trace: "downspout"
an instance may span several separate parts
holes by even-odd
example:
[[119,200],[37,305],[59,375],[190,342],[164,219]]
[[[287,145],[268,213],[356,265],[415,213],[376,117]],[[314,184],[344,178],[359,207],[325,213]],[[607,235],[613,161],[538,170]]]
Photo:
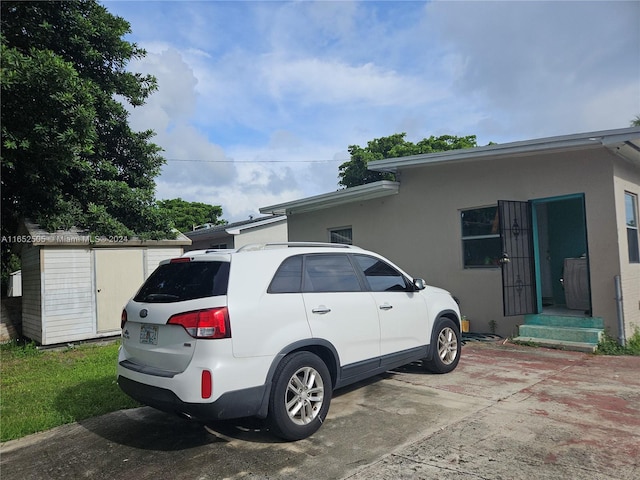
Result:
[[619,274],[614,277],[615,285],[615,295],[617,310],[618,336],[618,342],[622,347],[626,346],[626,341],[624,321],[623,304],[623,300],[621,284],[621,278]]

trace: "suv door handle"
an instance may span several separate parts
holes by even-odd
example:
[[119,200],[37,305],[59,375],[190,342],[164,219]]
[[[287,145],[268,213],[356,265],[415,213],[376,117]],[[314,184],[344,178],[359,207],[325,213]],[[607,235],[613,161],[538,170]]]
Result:
[[321,314],[325,314],[330,312],[332,310],[322,305],[318,307],[312,309],[312,313]]
[[380,304],[379,309],[384,310],[389,310],[393,308],[393,306],[387,303],[385,303],[381,305]]

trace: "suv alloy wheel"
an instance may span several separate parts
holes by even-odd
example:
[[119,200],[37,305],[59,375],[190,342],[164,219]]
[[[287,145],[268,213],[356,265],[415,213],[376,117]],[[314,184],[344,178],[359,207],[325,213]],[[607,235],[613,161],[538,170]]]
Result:
[[322,360],[312,352],[300,351],[291,354],[282,361],[277,370],[275,375],[271,393],[268,422],[273,433],[286,440],[297,440],[308,437],[320,428],[328,412],[331,399],[332,383],[328,369]]
[[435,347],[432,353],[432,358],[429,360],[423,360],[423,366],[429,371],[433,373],[448,373],[455,369],[460,359],[461,344],[460,331],[452,320],[445,318],[439,318],[433,330],[433,337],[432,342]]

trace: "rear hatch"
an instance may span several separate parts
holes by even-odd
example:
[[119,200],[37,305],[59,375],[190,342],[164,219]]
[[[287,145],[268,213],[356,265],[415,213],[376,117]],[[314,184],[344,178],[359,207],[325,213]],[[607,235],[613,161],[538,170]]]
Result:
[[133,299],[128,302],[123,313],[126,318],[122,334],[123,349],[126,357],[125,366],[137,370],[156,375],[170,375],[184,371],[190,362],[195,350],[196,342],[209,340],[197,340],[197,329],[190,329],[190,333],[182,324],[168,324],[169,320],[186,319],[191,322],[200,317],[225,308],[230,264],[228,255],[203,255],[195,257],[183,257],[162,263],[146,281]]

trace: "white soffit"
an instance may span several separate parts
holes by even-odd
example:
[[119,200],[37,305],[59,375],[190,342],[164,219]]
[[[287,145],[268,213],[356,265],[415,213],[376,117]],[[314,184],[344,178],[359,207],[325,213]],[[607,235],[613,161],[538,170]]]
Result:
[[636,166],[640,166],[640,138],[636,138],[634,139],[629,139],[621,141],[617,141],[613,139],[609,141],[603,141],[603,145],[615,154],[636,165]]
[[355,187],[348,188],[329,193],[266,207],[260,208],[260,213],[267,214],[284,214],[288,215],[293,214],[313,211],[341,205],[393,195],[398,193],[400,184],[396,182],[384,180]]

